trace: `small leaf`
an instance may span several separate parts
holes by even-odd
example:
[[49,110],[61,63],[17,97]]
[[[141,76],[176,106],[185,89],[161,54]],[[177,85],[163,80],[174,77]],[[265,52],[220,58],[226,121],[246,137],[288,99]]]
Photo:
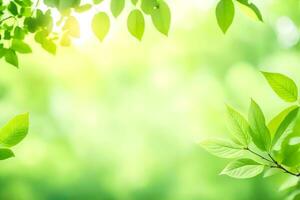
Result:
[[70,35],[71,36],[78,38],[80,37],[80,26],[78,21],[75,17],[71,16],[69,16],[66,21],[64,25],[63,30],[68,31],[68,32]]
[[228,106],[227,105],[227,109],[230,121],[230,129],[232,134],[235,138],[241,144],[245,147],[248,147],[248,145],[250,142],[250,137],[251,133],[250,127],[248,123],[244,117],[239,113],[232,108]]
[[125,6],[125,0],[111,0],[111,11],[114,17],[118,17],[121,13],[123,10]]
[[268,125],[268,129],[269,128],[272,140],[272,146],[275,146],[277,142],[286,130],[291,123],[296,117],[298,113],[299,107],[294,105],[285,109],[272,119]]
[[256,19],[260,21],[264,21],[263,20],[261,13],[255,4],[247,2],[249,1],[247,0],[238,0],[236,1],[240,4],[238,4],[243,12],[250,17],[254,19]]
[[297,101],[298,95],[298,89],[294,81],[288,77],[284,75],[277,73],[262,72],[269,84],[277,95],[284,100],[288,102],[293,102]]
[[200,141],[200,146],[207,151],[212,154],[219,157],[224,158],[236,158],[240,156],[243,152],[243,147],[228,141],[222,140],[206,140],[201,142]]
[[264,114],[263,113],[261,109],[258,105],[254,100],[251,100],[251,104],[248,117],[249,119],[249,123],[252,130],[251,132],[253,141],[256,146],[263,151],[268,151],[270,150],[271,142],[271,138],[270,133],[267,127],[266,127]]
[[52,40],[45,38],[42,42],[41,44],[43,49],[44,49],[48,52],[54,55],[56,54],[57,47],[53,40]]
[[0,144],[2,144],[9,147],[14,146],[23,140],[26,135],[27,135],[29,127],[29,116],[27,112],[26,114],[22,114],[15,117],[11,120],[3,127],[1,128],[0,133]]
[[262,173],[264,169],[264,166],[252,160],[248,159],[241,159],[232,162],[227,165],[225,169],[221,172],[221,175],[227,175],[234,178],[242,179],[251,178],[256,176]]
[[143,36],[145,28],[145,22],[143,14],[138,10],[136,9],[132,11],[131,12],[128,17],[127,24],[129,32],[135,37],[139,40],[141,40]]
[[231,25],[233,21],[235,13],[234,5],[232,1],[233,0],[220,0],[216,8],[216,15],[217,21],[219,26],[223,32],[224,33],[226,33],[228,29]]
[[93,31],[97,38],[101,41],[105,40],[104,39],[108,33],[110,28],[110,20],[107,14],[103,12],[99,12],[101,13],[96,14],[93,19],[92,22],[92,27]]
[[15,51],[11,49],[7,49],[5,52],[5,61],[10,64],[18,68],[19,66],[18,57]]
[[13,39],[12,42],[12,44],[11,48],[16,51],[16,52],[25,54],[30,53],[32,53],[32,51],[29,45],[22,41],[23,40]]
[[9,158],[14,157],[14,153],[9,149],[4,148],[0,148],[0,160],[4,160]]
[[160,1],[158,5],[151,14],[152,21],[157,30],[163,34],[167,36],[169,32],[171,20],[171,14],[169,6],[163,1]]

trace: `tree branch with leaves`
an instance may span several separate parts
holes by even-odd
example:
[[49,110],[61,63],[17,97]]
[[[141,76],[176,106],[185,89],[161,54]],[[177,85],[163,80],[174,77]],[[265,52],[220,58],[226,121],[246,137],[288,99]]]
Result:
[[287,76],[277,73],[261,72],[264,76],[275,93],[284,101],[293,104],[286,108],[273,117],[267,125],[264,114],[259,105],[252,99],[250,105],[247,119],[241,114],[229,106],[227,108],[229,119],[229,128],[231,132],[231,140],[227,140],[213,139],[205,140],[200,143],[203,148],[214,155],[219,157],[235,159],[229,163],[221,173],[223,175],[227,175],[234,178],[252,178],[266,171],[275,170],[282,173],[287,174],[295,178],[295,187],[289,199],[294,199],[299,198],[300,190],[297,188],[300,175],[300,133],[293,129],[299,109],[298,94],[298,88],[294,81]]

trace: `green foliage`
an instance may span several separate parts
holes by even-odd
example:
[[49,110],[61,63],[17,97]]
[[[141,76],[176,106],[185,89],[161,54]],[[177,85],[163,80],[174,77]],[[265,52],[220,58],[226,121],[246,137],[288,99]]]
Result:
[[252,18],[256,19],[260,21],[264,21],[262,15],[256,5],[252,3],[247,0],[220,0],[217,5],[216,10],[216,16],[218,24],[223,33],[226,33],[230,26],[231,26],[234,19],[235,13],[235,3],[240,7],[241,11],[245,13],[248,16]]
[[[248,115],[248,122],[243,116],[233,109],[228,106],[228,111],[230,118],[230,130],[233,136],[232,141],[225,141],[217,139],[211,139],[203,141],[199,144],[207,151],[216,156],[224,158],[232,158],[237,159],[228,164],[225,169],[220,174],[227,175],[234,178],[251,178],[260,174],[266,169],[266,173],[265,177],[271,176],[280,172],[284,173],[296,178],[300,177],[300,137],[299,132],[293,130],[296,121],[299,108],[299,105],[291,105],[284,109],[274,116],[267,126],[264,114],[258,104],[252,99]],[[262,72],[271,87],[278,96],[285,101],[290,102],[296,102],[298,98],[298,90],[296,85],[292,79],[282,74]],[[276,173],[272,172],[276,169]]]
[[[80,25],[77,18],[75,17],[75,13],[81,13],[88,12],[93,8],[97,9],[101,7],[103,0],[94,0],[88,3],[84,3],[80,0],[26,0],[22,1],[18,0],[11,0],[7,1],[0,1],[0,58],[4,57],[7,62],[19,68],[19,62],[18,53],[31,53],[32,51],[30,47],[25,41],[28,35],[33,34],[36,42],[40,44],[43,49],[52,54],[55,55],[57,51],[57,46],[60,45],[64,47],[72,45],[72,39],[80,37]],[[168,35],[171,22],[171,13],[168,4],[163,0],[131,0],[133,8],[128,15],[128,32],[140,41],[144,35],[145,27],[145,16],[151,17],[154,27],[164,35]],[[95,14],[91,22],[91,28],[99,40],[103,41],[109,32],[111,20],[110,13],[101,11]],[[110,12],[115,17],[120,16],[126,9],[126,0],[106,0],[110,2]],[[60,14],[60,18],[57,22],[53,17],[53,13],[56,8]],[[46,5],[46,9],[40,9],[42,3]]]
[[16,116],[0,129],[0,145],[5,147],[7,148],[0,148],[0,160],[3,160],[14,156],[14,153],[9,149],[8,148],[16,145],[22,141],[24,139],[28,132],[29,128],[29,117],[28,113],[27,113]]
[[135,37],[139,40],[141,40],[143,36],[145,27],[145,22],[143,14],[138,10],[134,10],[129,14],[128,18],[128,22],[127,24],[129,32]]

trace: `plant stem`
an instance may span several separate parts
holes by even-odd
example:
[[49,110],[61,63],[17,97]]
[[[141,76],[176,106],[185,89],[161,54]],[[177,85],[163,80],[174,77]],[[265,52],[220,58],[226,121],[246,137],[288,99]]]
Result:
[[300,177],[300,173],[295,173],[290,171],[280,164],[272,157],[270,153],[268,154],[271,159],[278,169],[280,169],[284,171],[284,172],[297,177]]
[[275,163],[273,161],[268,159],[269,158],[266,158],[263,156],[253,151],[247,147],[247,148],[244,149],[255,155],[261,158],[262,159],[267,161],[271,163]]
[[0,24],[4,23],[3,22],[12,18],[14,18],[14,16],[10,16],[5,18],[1,20],[0,19]]
[[272,157],[270,153],[268,153],[268,156],[271,158],[269,159],[253,151],[247,147],[247,148],[244,149],[255,155],[261,158],[262,159],[267,161],[275,165],[271,166],[268,167],[280,169],[281,170],[288,174],[298,177],[300,177],[300,173],[295,173],[291,171],[290,171],[279,163]]

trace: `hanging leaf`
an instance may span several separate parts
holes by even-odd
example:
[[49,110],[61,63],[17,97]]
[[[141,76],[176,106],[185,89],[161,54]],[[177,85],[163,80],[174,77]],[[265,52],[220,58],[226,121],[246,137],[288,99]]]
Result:
[[263,21],[263,18],[261,13],[255,4],[247,2],[249,1],[247,0],[237,0],[238,4],[243,12],[250,17],[257,20],[262,21]]
[[160,1],[156,8],[155,8],[151,14],[152,20],[153,23],[157,30],[163,34],[167,36],[169,32],[171,20],[171,13],[169,7],[164,1]]
[[114,17],[118,17],[121,13],[123,10],[125,6],[125,0],[111,0],[111,6],[110,4],[111,11]]
[[5,61],[10,64],[18,68],[19,66],[18,57],[15,51],[11,49],[7,49],[5,52]]
[[127,24],[128,29],[131,34],[139,40],[142,40],[142,38],[144,34],[145,26],[145,22],[143,14],[138,10],[137,9],[132,11],[131,12],[128,17]]
[[92,29],[97,38],[102,42],[108,33],[110,28],[110,20],[108,16],[105,12],[101,12],[97,14],[96,14],[93,19],[92,22]]
[[216,8],[216,13],[217,21],[219,26],[223,32],[224,33],[226,33],[228,29],[231,25],[233,21],[235,13],[234,5],[232,1],[233,0],[220,0]]

